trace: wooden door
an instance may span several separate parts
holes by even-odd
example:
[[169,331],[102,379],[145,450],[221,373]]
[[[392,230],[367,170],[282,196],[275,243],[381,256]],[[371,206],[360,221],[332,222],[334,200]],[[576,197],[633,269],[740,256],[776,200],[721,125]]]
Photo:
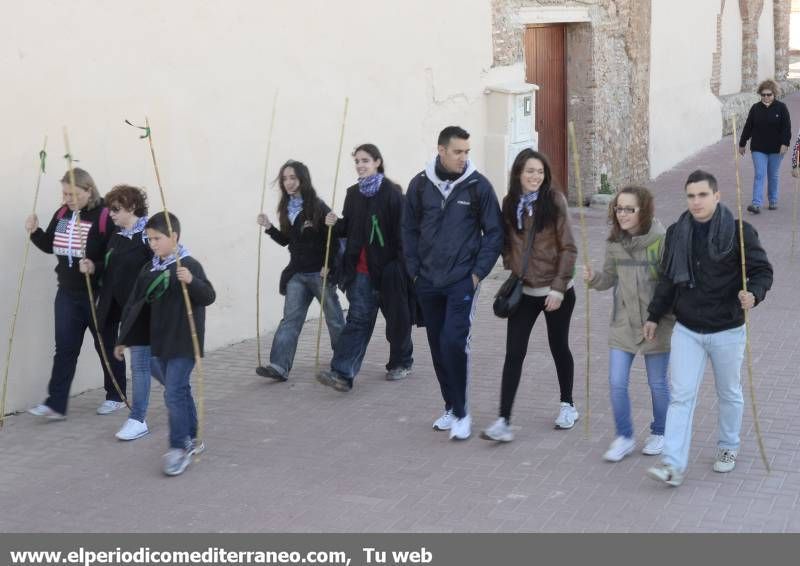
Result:
[[524,36],[524,52],[526,68],[526,82],[540,86],[535,98],[536,129],[538,133],[539,150],[550,159],[554,185],[566,193],[568,176],[567,167],[566,81],[566,37],[564,25],[527,26]]

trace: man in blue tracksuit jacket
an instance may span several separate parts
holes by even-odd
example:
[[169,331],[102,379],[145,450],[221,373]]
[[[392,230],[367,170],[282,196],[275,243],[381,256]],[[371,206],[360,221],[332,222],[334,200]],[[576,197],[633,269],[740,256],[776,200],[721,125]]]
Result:
[[470,145],[468,132],[457,126],[449,126],[440,133],[438,140],[438,156],[411,180],[406,196],[403,223],[403,248],[408,272],[414,283],[418,302],[422,311],[435,370],[445,404],[445,413],[433,423],[433,429],[450,431],[450,438],[461,440],[470,437],[471,427],[467,396],[471,326],[480,281],[489,274],[501,252],[503,241],[501,211],[493,187],[468,159]]

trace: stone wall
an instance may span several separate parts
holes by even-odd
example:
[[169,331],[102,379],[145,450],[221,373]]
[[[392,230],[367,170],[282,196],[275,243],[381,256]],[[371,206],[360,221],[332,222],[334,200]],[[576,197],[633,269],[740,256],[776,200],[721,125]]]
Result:
[[[515,19],[521,7],[581,6],[589,8],[591,23],[567,24],[567,104],[568,120],[574,121],[579,144],[584,193],[591,195],[599,189],[601,174],[605,173],[615,188],[629,183],[646,181],[649,176],[648,149],[648,112],[650,0],[589,0],[579,1],[545,0],[492,0],[494,66],[510,65],[523,60],[524,26]],[[574,171],[570,171],[570,199],[574,201]]]

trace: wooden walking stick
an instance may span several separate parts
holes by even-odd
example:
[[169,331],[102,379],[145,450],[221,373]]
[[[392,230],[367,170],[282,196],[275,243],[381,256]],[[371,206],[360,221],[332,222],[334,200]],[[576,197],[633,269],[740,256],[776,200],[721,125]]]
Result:
[[[20,271],[16,301],[11,320],[7,352],[3,376],[2,393],[0,397],[0,430],[2,430],[5,420],[5,410],[7,394],[7,387],[10,364],[17,317],[21,301],[21,297],[31,240],[29,235],[25,242],[22,265]],[[42,148],[39,154],[39,162],[32,209],[32,214],[36,213],[40,185],[42,177],[45,173],[46,163],[46,156],[47,136],[45,136]]]
[[[264,231],[260,225],[258,231],[257,263],[256,286],[256,326],[257,348],[257,362],[259,367],[263,367],[260,330],[260,306],[262,243],[262,238]],[[275,118],[278,95],[278,91],[276,88],[273,103],[268,138],[261,195],[260,207],[259,210],[263,213],[264,209],[271,149]]]
[[[740,156],[737,141],[737,132],[736,115],[732,114],[732,137],[734,146],[737,199],[738,224],[742,282],[742,289],[747,293],[747,278],[744,241],[743,215],[742,202],[742,193],[740,175]],[[762,461],[768,473],[771,471],[760,430],[753,377],[750,337],[750,309],[744,309],[746,337],[746,355],[749,386],[755,433]]]
[[[198,423],[197,438],[198,444],[202,439],[204,419],[204,375],[201,352],[191,302],[186,283],[180,281],[193,348],[197,378],[198,400]],[[173,230],[166,201],[165,194],[161,179],[153,143],[152,131],[150,126],[149,119],[145,117],[145,127],[136,126],[126,120],[125,123],[146,131],[139,139],[148,139],[152,161],[161,199],[168,232],[167,237],[172,238]],[[177,245],[174,251],[177,269],[181,268],[181,263]]]
[[[575,178],[578,194],[580,227],[582,246],[582,258],[584,265],[589,266],[587,230],[585,221],[583,193],[578,151],[574,127],[574,123],[571,120],[568,124],[568,131],[572,148]],[[590,356],[591,352],[590,343],[590,301],[589,282],[585,281],[585,340],[586,344],[585,383],[585,393],[586,411],[584,423],[584,433],[589,436],[590,404]]]
[[[92,289],[91,278],[89,272],[84,273],[90,308],[91,316],[94,326],[97,340],[100,347],[101,356],[105,369],[109,373],[114,388],[129,410],[131,409],[129,402],[116,379],[111,367],[102,335],[102,331],[99,326],[93,288]],[[67,161],[70,190],[75,201],[77,203],[78,196],[74,173],[73,160],[69,143],[67,128],[63,127],[63,135],[66,153],[64,157]],[[77,229],[80,237],[80,244],[83,249],[83,259],[87,259],[87,242],[82,229],[80,217],[80,208],[75,213],[72,231]]]
[[[324,261],[324,267],[320,300],[320,314],[316,338],[315,375],[319,373],[320,367],[320,345],[322,326],[325,317],[324,310],[325,299],[327,288],[327,281],[330,250],[333,226],[329,226],[327,236]],[[334,210],[337,186],[340,166],[344,135],[349,103],[349,97],[345,97],[345,101],[337,156],[332,198],[330,208]]]

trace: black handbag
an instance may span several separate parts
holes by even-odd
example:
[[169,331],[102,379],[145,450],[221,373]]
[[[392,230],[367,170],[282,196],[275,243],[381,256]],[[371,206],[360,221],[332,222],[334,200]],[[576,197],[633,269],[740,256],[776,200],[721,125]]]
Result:
[[531,250],[535,232],[535,227],[532,223],[525,252],[523,257],[524,263],[521,276],[512,273],[499,289],[494,298],[493,307],[494,314],[500,318],[507,318],[515,313],[519,306],[522,298],[524,277],[529,263],[529,255]]

